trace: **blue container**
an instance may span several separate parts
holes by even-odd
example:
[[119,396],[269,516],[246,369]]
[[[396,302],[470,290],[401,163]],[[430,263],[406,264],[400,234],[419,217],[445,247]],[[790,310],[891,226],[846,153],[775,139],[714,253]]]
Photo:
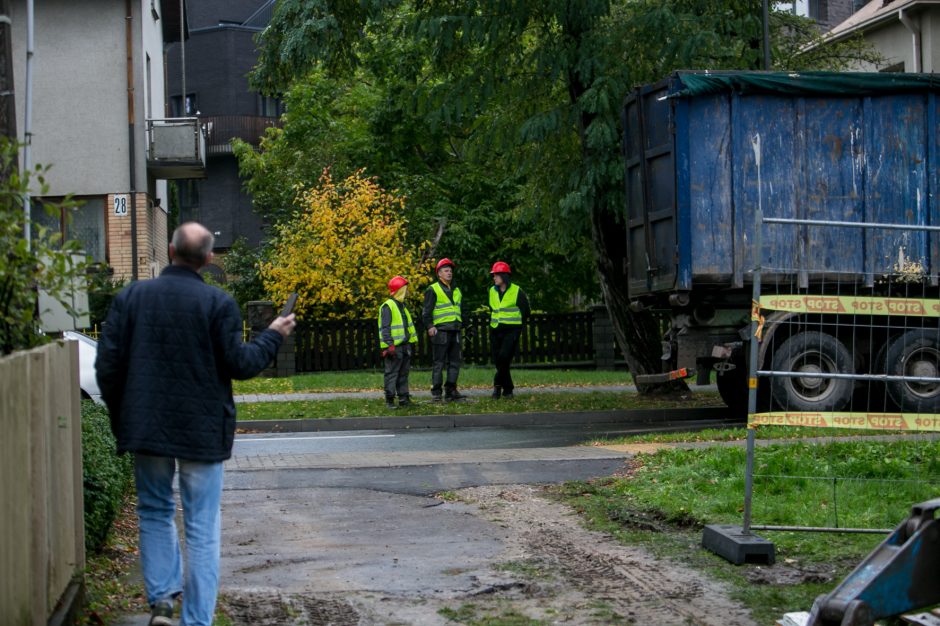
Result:
[[[757,261],[753,244],[758,206],[767,217],[903,224],[940,225],[940,99],[940,79],[931,75],[844,73],[793,74],[729,72],[708,74],[685,72],[633,92],[626,100],[623,110],[629,295],[632,301],[654,300],[670,294],[744,290]],[[794,276],[802,283],[821,279],[870,284],[879,273],[890,272],[900,256],[923,264],[934,286],[940,264],[940,237],[937,233],[764,224],[761,264],[768,275]]]

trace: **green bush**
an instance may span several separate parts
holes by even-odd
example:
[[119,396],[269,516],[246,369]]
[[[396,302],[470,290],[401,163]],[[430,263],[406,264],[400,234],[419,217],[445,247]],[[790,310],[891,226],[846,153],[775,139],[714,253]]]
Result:
[[83,399],[81,411],[85,541],[86,552],[96,552],[103,543],[120,508],[124,497],[132,485],[133,465],[131,455],[116,456],[116,442],[111,432],[107,408]]

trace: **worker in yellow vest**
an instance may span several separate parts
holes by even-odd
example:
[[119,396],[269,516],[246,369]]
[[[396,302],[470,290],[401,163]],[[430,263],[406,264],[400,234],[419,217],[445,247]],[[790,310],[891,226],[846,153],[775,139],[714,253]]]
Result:
[[489,306],[491,311],[490,326],[490,340],[492,356],[496,368],[492,398],[497,399],[512,399],[514,386],[510,372],[510,365],[516,351],[523,327],[527,321],[531,311],[526,295],[520,287],[512,282],[510,266],[506,262],[498,261],[492,265],[491,274],[494,284],[489,291]]
[[384,362],[384,391],[387,408],[396,409],[395,398],[397,394],[400,408],[411,405],[409,385],[410,360],[414,353],[414,345],[418,340],[412,317],[404,303],[407,292],[408,281],[400,276],[395,276],[388,283],[389,292],[391,297],[380,306],[378,317],[379,342]]
[[[461,290],[453,284],[455,264],[449,259],[443,258],[435,265],[438,280],[429,286],[425,294],[422,312],[422,319],[428,335],[432,354],[432,401],[439,401],[443,399],[449,401],[458,401],[466,398],[457,389],[457,382],[462,361],[461,348],[461,331],[463,319],[463,306]],[[446,383],[443,377],[446,370]]]

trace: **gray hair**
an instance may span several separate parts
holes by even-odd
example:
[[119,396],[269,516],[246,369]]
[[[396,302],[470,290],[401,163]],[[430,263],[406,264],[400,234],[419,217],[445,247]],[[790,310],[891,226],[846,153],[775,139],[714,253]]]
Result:
[[214,235],[198,222],[191,221],[182,224],[174,230],[171,241],[175,254],[175,259],[198,269],[206,265],[214,246]]

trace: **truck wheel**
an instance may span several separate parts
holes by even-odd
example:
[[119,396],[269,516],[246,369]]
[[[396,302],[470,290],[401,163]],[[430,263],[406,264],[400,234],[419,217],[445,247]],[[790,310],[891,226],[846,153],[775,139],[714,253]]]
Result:
[[[734,418],[746,419],[748,412],[749,391],[748,386],[748,366],[744,349],[738,348],[733,351],[730,360],[736,367],[731,370],[719,373],[716,377],[716,385],[720,396],[726,404]],[[757,405],[757,413],[768,410],[770,403],[766,380],[761,380],[758,388]]]
[[[915,329],[907,332],[892,341],[889,345],[886,358],[888,375],[911,376],[937,378],[940,374],[940,334],[937,329]],[[936,413],[940,407],[940,382],[890,381],[887,385],[889,395],[903,411],[915,412]]]
[[[826,333],[811,331],[796,334],[787,339],[774,353],[772,362],[773,370],[779,372],[804,372],[808,374],[854,373],[853,359],[841,341]],[[786,377],[774,376],[771,384],[773,400],[780,408],[803,411],[832,411],[841,409],[850,401],[853,390],[853,381],[846,379],[831,379],[812,377]]]

